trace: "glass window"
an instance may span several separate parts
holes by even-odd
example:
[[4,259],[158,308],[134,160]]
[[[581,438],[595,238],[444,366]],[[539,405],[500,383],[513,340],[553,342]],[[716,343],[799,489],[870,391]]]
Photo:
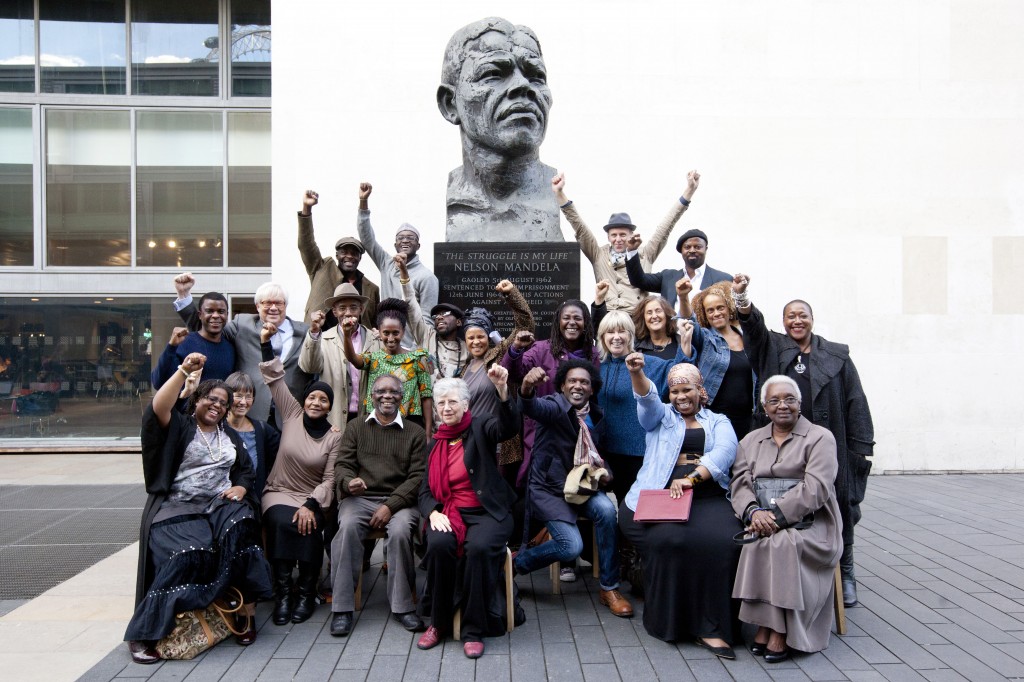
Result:
[[231,32],[232,96],[271,97],[271,31],[270,0],[231,0]]
[[270,135],[271,117],[269,113],[228,113],[228,265],[235,267],[271,265],[271,139]]
[[192,0],[186,3],[174,3],[163,0],[132,0],[132,43],[133,93],[147,95],[217,96],[219,92],[218,53],[218,0]]
[[0,266],[31,266],[33,262],[33,152],[32,113],[30,109],[0,109]]
[[4,0],[0,5],[0,92],[34,92],[35,69],[34,12],[32,0]]
[[[76,299],[62,298],[0,298],[0,307],[7,313],[0,317],[0,442],[6,438],[137,438],[143,409],[151,397],[149,381],[156,347],[156,358],[162,352],[176,317],[166,297],[150,299],[101,297]],[[161,328],[161,341],[154,343],[151,323],[155,320]]]
[[137,114],[137,220],[137,265],[144,266],[198,267],[223,265],[223,146],[222,114],[218,112],[183,112],[147,111]]
[[40,48],[41,92],[52,93],[125,94],[126,37],[125,6],[124,0],[40,0]]
[[130,266],[130,174],[131,152],[129,111],[51,110],[46,111],[46,232],[48,265],[62,266]]

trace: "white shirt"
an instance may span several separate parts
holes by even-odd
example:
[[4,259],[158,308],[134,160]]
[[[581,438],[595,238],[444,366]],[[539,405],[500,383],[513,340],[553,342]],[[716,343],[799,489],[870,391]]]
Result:
[[366,418],[367,422],[372,419],[377,422],[381,426],[385,428],[393,425],[397,425],[400,428],[404,429],[404,423],[400,412],[397,413],[395,418],[392,422],[385,424],[380,421],[376,415],[376,411],[374,408]]
[[[690,293],[690,299],[702,290],[703,286],[702,287],[705,272],[706,270],[706,265],[702,265],[694,271],[694,275],[690,279],[692,285],[692,289]],[[685,265],[684,266],[684,272],[686,272]]]

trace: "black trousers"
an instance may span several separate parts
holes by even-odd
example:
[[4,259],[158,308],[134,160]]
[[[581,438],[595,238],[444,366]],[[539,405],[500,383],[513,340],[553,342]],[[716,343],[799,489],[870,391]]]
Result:
[[467,529],[463,558],[459,560],[454,533],[433,531],[427,522],[425,535],[426,551],[424,562],[427,572],[424,607],[428,604],[431,623],[443,635],[450,634],[455,609],[462,606],[462,641],[482,641],[482,637],[504,631],[505,623],[489,615],[488,607],[501,577],[506,544],[513,529],[513,519],[509,514],[500,523],[482,508],[460,510]]

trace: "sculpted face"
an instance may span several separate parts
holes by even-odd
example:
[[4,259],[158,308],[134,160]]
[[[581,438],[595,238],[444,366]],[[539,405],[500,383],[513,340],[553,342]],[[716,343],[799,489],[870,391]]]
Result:
[[442,103],[442,111],[451,122],[461,125],[463,136],[477,146],[503,154],[518,156],[537,150],[545,136],[547,117],[552,101],[546,78],[546,71],[539,47],[528,34],[516,30],[509,36],[494,31],[488,31],[470,43],[454,90],[448,89],[450,100],[447,113]]

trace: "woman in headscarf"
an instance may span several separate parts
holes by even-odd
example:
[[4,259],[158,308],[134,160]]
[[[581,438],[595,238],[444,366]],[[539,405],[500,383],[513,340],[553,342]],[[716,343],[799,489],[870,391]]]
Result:
[[[258,497],[253,489],[254,469],[237,434],[223,425],[232,401],[232,390],[215,379],[201,383],[191,397],[187,414],[173,408],[187,376],[202,369],[206,358],[198,352],[187,355],[175,373],[161,386],[142,418],[142,463],[148,498],[142,516],[135,612],[124,635],[134,662],[148,664],[160,660],[154,644],[174,630],[176,613],[206,607],[230,585],[240,588],[246,601],[270,596],[270,571],[259,544]],[[244,645],[256,640],[254,627],[239,640]]]
[[[421,612],[430,616],[431,624],[417,642],[419,649],[432,649],[449,634],[455,609],[462,608],[462,636],[465,656],[477,659],[484,651],[483,636],[496,636],[505,631],[505,620],[489,617],[488,605],[498,585],[506,544],[513,528],[512,509],[517,495],[500,474],[495,458],[497,443],[513,436],[519,427],[519,415],[515,400],[509,397],[507,369],[493,364],[487,374],[499,397],[498,413],[474,417],[469,409],[469,389],[464,380],[447,378],[438,381],[435,388],[435,404],[440,425],[433,437],[427,444],[429,451],[426,476],[420,489],[418,510],[427,521],[424,538],[426,546],[425,562],[427,573]],[[457,570],[460,559],[465,563],[461,571]]]
[[[333,502],[335,460],[340,448],[341,432],[330,424],[327,419],[334,397],[332,389],[324,382],[313,382],[304,389],[302,405],[292,396],[284,380],[284,369],[279,357],[275,357],[270,341],[277,329],[272,323],[264,323],[261,333],[262,361],[259,366],[283,424],[277,458],[268,477],[262,500],[263,517],[268,554],[275,571],[275,607],[272,618],[277,625],[308,620],[315,608],[316,586],[324,555],[323,529],[325,524],[324,512]],[[292,601],[292,571],[298,563],[297,597]]]
[[[735,458],[737,442],[729,419],[705,408],[708,399],[699,370],[689,364],[675,365],[668,374],[669,405],[662,403],[652,382],[644,375],[645,355],[635,352],[626,359],[637,401],[638,419],[647,433],[644,461],[636,480],[619,509],[619,527],[644,559],[644,627],[650,635],[664,641],[691,640],[721,658],[734,659],[734,610],[731,596],[739,550],[732,537],[742,529],[727,498],[731,467]],[[693,489],[689,520],[684,523],[639,523],[633,519],[642,490],[670,489],[672,497],[679,498],[685,489]]]

